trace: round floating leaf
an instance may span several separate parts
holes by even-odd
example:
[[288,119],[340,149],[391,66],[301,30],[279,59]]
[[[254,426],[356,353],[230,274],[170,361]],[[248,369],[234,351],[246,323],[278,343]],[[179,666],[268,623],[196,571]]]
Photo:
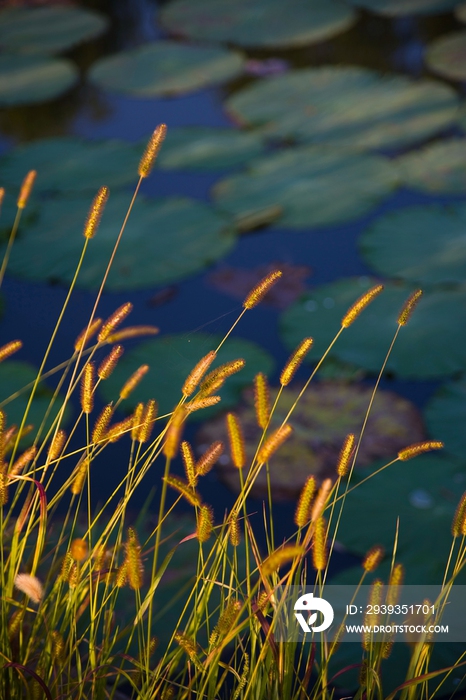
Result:
[[[319,480],[329,477],[334,477],[340,451],[345,438],[351,432],[359,435],[370,401],[372,388],[361,385],[333,381],[317,382],[301,399],[289,420],[294,429],[292,437],[270,458],[269,471],[273,500],[290,498],[295,499],[299,494],[308,476],[313,473]],[[423,437],[422,421],[415,407],[407,400],[391,392],[379,391],[373,404],[359,452],[357,464],[361,466],[370,464],[376,459],[385,457],[390,458],[409,442]],[[251,391],[245,395],[245,403],[235,411],[244,427],[246,455],[250,464],[256,451],[262,432],[257,426],[253,395]],[[229,444],[224,416],[214,419],[203,425],[198,435],[201,452],[217,439]],[[298,388],[289,387],[283,391],[271,422],[272,428],[279,427],[296,400]],[[222,478],[232,490],[239,492],[241,488],[238,470],[225,453],[217,467]],[[262,498],[267,496],[267,471],[261,470],[252,488],[253,495]],[[274,389],[271,393],[272,404],[278,390]]]
[[350,4],[360,7],[375,13],[390,17],[395,17],[413,15],[421,15],[436,14],[450,12],[457,5],[458,0],[350,0]]
[[33,167],[38,174],[34,187],[34,191],[73,192],[84,190],[97,191],[102,184],[111,187],[121,186],[137,180],[137,170],[142,151],[133,145],[119,140],[89,141],[71,137],[63,137],[34,141],[18,147],[5,156],[0,161],[0,171],[3,183],[19,187],[26,173]]
[[5,51],[18,51],[24,53],[52,53],[59,52],[100,35],[107,29],[109,23],[106,17],[99,13],[81,8],[68,6],[52,6],[46,7],[28,8],[24,7],[3,9],[0,13],[0,44]]
[[0,105],[4,106],[42,102],[52,99],[69,89],[78,80],[78,72],[72,63],[66,60],[24,55],[6,55],[0,56]]
[[441,387],[434,395],[428,403],[424,413],[429,432],[434,438],[444,441],[446,452],[464,460],[466,452],[466,434],[464,426],[466,425],[466,381],[464,377],[457,381],[453,381]]
[[466,139],[457,138],[428,145],[421,150],[409,153],[399,158],[394,162],[399,166],[401,177],[408,187],[427,192],[456,193],[462,193],[466,191]]
[[466,80],[466,31],[461,31],[441,37],[430,44],[426,52],[425,59],[428,67],[434,72],[453,80],[457,80],[462,81]]
[[[466,368],[466,290],[434,290],[425,292],[408,323],[400,332],[387,364],[387,370],[400,376],[420,379],[447,376]],[[363,277],[345,279],[318,288],[305,296],[282,314],[281,321],[282,338],[290,349],[295,348],[302,338],[312,334],[315,340],[314,350],[309,359],[320,357],[339,330],[342,317],[357,298],[377,282]],[[379,372],[397,327],[397,317],[413,288],[401,284],[387,283],[384,290],[362,313],[349,328],[345,329],[331,351],[331,355],[341,360],[364,368],[372,372]]]
[[164,7],[161,12],[161,22],[170,32],[194,39],[221,42],[229,42],[243,46],[284,47],[300,46],[326,40],[351,26],[356,18],[355,12],[337,0],[313,0],[312,4],[304,0],[290,0],[285,4],[279,0],[224,0],[220,3],[216,0],[198,0],[195,4],[188,0],[175,0]]
[[160,41],[122,52],[96,62],[90,72],[90,79],[102,88],[139,97],[149,97],[182,93],[194,90],[233,78],[241,72],[244,60],[241,54],[218,47],[210,47],[190,45],[167,41]]
[[310,141],[349,144],[363,148],[399,148],[422,140],[447,126],[455,119],[458,101],[455,91],[446,85],[430,80],[412,80],[404,76],[382,75],[364,68],[332,66],[293,71],[283,75],[256,82],[233,95],[226,103],[227,110],[241,123],[262,125],[265,135]]
[[[127,352],[119,362],[114,372],[108,380],[100,385],[106,401],[116,400],[122,386],[131,374],[143,364],[149,364],[152,369],[124,403],[125,409],[132,410],[139,402],[155,398],[159,405],[160,413],[171,411],[181,398],[181,388],[186,378],[199,360],[211,350],[215,349],[223,339],[219,336],[197,333],[193,335],[171,335],[142,343],[137,347]],[[274,368],[274,362],[271,356],[256,344],[242,339],[230,338],[222,347],[212,368],[239,358],[245,359],[246,365],[240,372],[228,378],[218,393],[222,398],[221,403],[211,409],[203,409],[192,414],[194,419],[203,419],[224,408],[230,407],[238,402],[240,390],[253,382],[253,378],[258,372],[271,373]]]
[[168,130],[166,139],[157,160],[157,165],[164,169],[227,169],[241,165],[256,156],[261,155],[264,151],[263,139],[257,133],[248,133],[229,129],[198,127],[183,127]]
[[[235,243],[235,236],[227,220],[207,205],[187,198],[148,200],[141,197],[137,200],[115,258],[106,286],[107,290],[137,289],[173,282],[195,273],[229,252]],[[37,220],[21,231],[12,251],[9,267],[10,273],[31,280],[49,280],[70,283],[84,243],[82,232],[92,198],[83,197],[78,199],[61,199],[48,202]],[[90,243],[77,283],[81,287],[95,289],[100,285],[111,253],[129,204],[129,195],[119,194],[118,198],[109,198],[96,236]]]
[[391,277],[399,277],[424,284],[431,284],[447,282],[463,282],[466,276],[466,204],[455,204],[446,206],[432,204],[420,206],[409,207],[384,214],[366,229],[360,239],[361,252],[367,263],[376,271]]
[[359,217],[372,208],[396,186],[397,174],[389,160],[379,156],[351,151],[318,146],[312,146],[288,150],[253,162],[246,174],[239,174],[220,181],[213,189],[213,194],[218,206],[235,216],[239,222],[257,214],[273,205],[279,205],[283,210],[283,215],[279,220],[280,227],[302,228],[330,225]]

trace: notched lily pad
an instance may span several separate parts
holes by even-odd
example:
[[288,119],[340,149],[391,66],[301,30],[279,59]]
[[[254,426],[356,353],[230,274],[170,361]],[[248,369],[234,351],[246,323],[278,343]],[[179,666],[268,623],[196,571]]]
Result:
[[[230,252],[237,238],[228,220],[207,205],[195,200],[178,197],[150,201],[141,197],[137,200],[118,250],[105,287],[109,290],[137,289],[175,282],[196,272]],[[83,198],[51,200],[42,210],[38,219],[22,230],[13,248],[9,266],[10,273],[31,280],[49,280],[69,283],[73,277],[76,263],[80,256],[84,239],[81,235],[92,198]],[[111,253],[129,204],[129,196],[124,193],[108,201],[96,236],[90,243],[77,283],[81,288],[94,289],[100,285]]]
[[[342,444],[347,434],[351,432],[359,435],[370,400],[372,389],[363,385],[332,381],[314,383],[300,400],[290,419],[295,432],[270,460],[269,467],[272,493],[274,500],[297,497],[308,476],[313,473],[318,480],[329,477],[336,478],[336,467]],[[358,455],[357,465],[362,466],[370,464],[376,459],[396,456],[397,451],[411,441],[421,440],[423,436],[422,420],[416,408],[407,400],[391,392],[378,391],[368,421]],[[244,404],[235,411],[244,429],[246,454],[250,463],[255,452],[262,432],[257,426],[252,392],[246,392]],[[221,440],[229,444],[224,416],[214,419],[203,425],[197,436],[201,451],[213,441]],[[272,429],[280,425],[296,399],[298,388],[290,386],[283,391],[271,423]],[[232,490],[239,492],[241,488],[238,470],[225,453],[217,466],[220,476]],[[259,474],[252,491],[254,496],[261,498],[267,495],[267,476],[264,468]],[[278,389],[271,390],[271,404],[275,399]]]
[[437,14],[449,12],[456,6],[458,0],[350,0],[350,4],[360,7],[375,13],[390,17],[399,17],[413,15],[422,15]]
[[283,216],[277,221],[280,226],[300,229],[312,226],[328,226],[362,216],[386,196],[396,187],[398,176],[390,161],[381,156],[321,146],[294,148],[254,161],[250,164],[248,172],[232,176],[217,183],[213,189],[213,195],[218,206],[234,216],[240,223],[274,205],[282,206]]
[[425,60],[428,67],[432,71],[450,79],[455,80],[462,81],[466,80],[466,31],[460,31],[439,38],[430,44],[427,49],[425,56]]
[[[130,411],[140,402],[155,398],[159,405],[159,414],[171,411],[181,398],[181,389],[184,381],[197,362],[206,354],[217,347],[223,339],[219,336],[199,333],[166,336],[143,343],[125,353],[110,378],[99,386],[106,400],[111,401],[116,399],[122,386],[130,375],[142,364],[149,364],[151,368],[148,374],[124,403],[124,409]],[[269,374],[274,368],[273,358],[264,350],[256,344],[239,338],[231,338],[222,347],[212,368],[239,358],[245,359],[246,365],[241,371],[227,379],[224,385],[218,393],[223,399],[215,407],[191,413],[193,420],[202,420],[225,408],[235,405],[239,399],[240,392],[245,386],[252,384],[254,376],[261,371]]]
[[256,82],[233,95],[226,102],[226,108],[239,123],[259,125],[267,136],[315,142],[355,146],[366,149],[399,148],[421,141],[449,125],[455,118],[459,102],[455,90],[434,80],[414,80],[398,75],[383,75],[363,68],[325,66],[293,71],[283,75]]
[[325,40],[349,28],[357,18],[353,10],[338,0],[313,0],[312,4],[304,0],[288,0],[285,6],[280,0],[224,0],[220,3],[216,0],[198,0],[195,4],[188,0],[175,0],[162,8],[160,18],[163,26],[175,34],[202,41],[229,42],[243,46],[277,47],[284,48],[305,45]]
[[397,159],[394,163],[399,167],[401,178],[408,187],[427,192],[454,193],[462,193],[466,191],[466,138],[456,138],[431,144],[418,151],[411,152]]
[[94,83],[105,89],[144,98],[183,93],[228,80],[238,75],[243,69],[244,58],[240,53],[217,47],[189,45],[168,41],[159,41],[134,49],[127,50],[99,60],[91,68],[89,76]]
[[431,204],[401,209],[384,214],[366,229],[359,240],[361,252],[368,265],[377,272],[392,277],[398,277],[411,281],[430,285],[438,283],[463,282],[466,276],[466,204],[441,205]]
[[431,435],[445,443],[445,449],[447,453],[464,460],[466,452],[466,380],[463,376],[460,380],[453,381],[440,387],[428,403],[424,412],[427,427]]
[[5,54],[0,57],[0,106],[7,106],[43,102],[53,99],[67,90],[78,81],[78,71],[69,60],[34,56],[30,55]]

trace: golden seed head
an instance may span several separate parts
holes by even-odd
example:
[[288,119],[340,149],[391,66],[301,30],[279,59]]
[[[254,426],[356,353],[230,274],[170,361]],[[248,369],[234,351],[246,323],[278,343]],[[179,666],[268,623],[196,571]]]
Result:
[[214,441],[199,459],[195,466],[195,472],[196,476],[204,476],[210,471],[221,455],[224,450],[224,444],[220,441]]
[[316,488],[316,484],[314,476],[310,475],[307,479],[301,491],[295,513],[295,524],[302,529],[311,519],[311,506]]
[[126,559],[128,580],[130,587],[134,590],[140,589],[143,583],[143,569],[141,553],[141,549],[135,529],[131,527],[128,530],[128,539],[126,545]]
[[195,468],[195,461],[193,451],[191,446],[189,442],[183,441],[181,444],[181,451],[184,464],[185,471],[186,477],[188,484],[191,488],[195,488],[197,484],[197,476]]
[[394,566],[392,571],[390,575],[388,585],[391,586],[399,586],[403,583],[404,577],[404,566],[399,563]]
[[109,191],[108,187],[101,187],[98,191],[90,207],[84,227],[83,234],[85,238],[89,239],[93,238],[97,230],[107,201],[109,196]]
[[314,522],[321,516],[325,508],[328,498],[333,486],[333,481],[329,478],[323,481],[320,488],[313,505],[311,513],[311,520]]
[[95,372],[95,366],[93,362],[87,362],[85,366],[81,381],[81,406],[83,413],[88,414],[92,412],[94,404],[94,400]]
[[381,562],[384,556],[385,552],[384,548],[380,545],[375,545],[367,552],[362,563],[363,569],[368,572],[373,572]]
[[52,656],[53,660],[58,662],[62,667],[65,662],[65,653],[64,655],[65,647],[65,642],[63,637],[58,630],[53,630],[51,634],[52,642]]
[[270,413],[269,394],[269,390],[266,376],[262,373],[258,373],[254,379],[254,400],[256,419],[259,427],[264,430],[268,424]]
[[127,302],[113,312],[103,324],[97,337],[99,342],[102,342],[106,341],[114,329],[120,325],[131,312],[133,308],[133,304],[131,302]]
[[410,318],[414,309],[417,304],[423,293],[421,289],[418,289],[409,296],[401,310],[397,321],[400,326],[406,325]]
[[49,461],[53,461],[57,459],[61,453],[66,440],[67,435],[65,430],[61,429],[56,432],[53,438],[48,451],[48,457]]
[[124,349],[122,345],[115,345],[111,350],[109,354],[105,357],[99,366],[97,372],[98,377],[102,380],[106,380],[110,377],[114,370],[120,357],[123,355]]
[[118,569],[116,573],[115,581],[115,585],[117,588],[121,588],[125,586],[128,580],[128,565],[126,559]]
[[352,457],[354,451],[355,441],[355,435],[351,433],[346,436],[346,437],[342,447],[340,453],[337,465],[337,474],[341,477],[345,476],[347,473],[350,465],[350,461]]
[[2,206],[5,194],[5,189],[4,187],[0,187],[0,207],[1,209],[1,205]]
[[214,395],[198,399],[195,399],[186,404],[185,405],[187,411],[191,413],[195,411],[199,410],[213,406],[217,404],[221,401],[221,397],[218,395]]
[[248,294],[243,303],[243,307],[246,309],[252,309],[259,303],[270,289],[278,280],[282,276],[282,272],[279,269],[271,272],[260,281]]
[[312,338],[308,337],[303,339],[288,360],[282,371],[280,378],[280,383],[282,386],[286,386],[290,383],[299,367],[312,346],[313,342]]
[[230,600],[225,607],[219,618],[217,625],[218,632],[222,635],[224,635],[230,632],[236,618],[242,607],[240,601],[236,600]]
[[175,640],[179,645],[187,654],[191,660],[197,659],[197,646],[195,642],[189,637],[185,634],[180,632],[176,632],[174,636]]
[[71,541],[70,547],[70,555],[74,561],[81,562],[87,558],[88,554],[88,544],[84,539],[80,538],[76,538]]
[[148,335],[154,335],[159,332],[159,328],[154,326],[148,325],[141,325],[139,326],[131,326],[117,331],[111,334],[106,338],[106,342],[109,343],[121,342],[123,340]]
[[37,174],[36,170],[31,170],[27,174],[22,183],[19,196],[17,202],[17,207],[20,209],[24,209],[26,206],[32,190]]
[[183,405],[176,408],[168,425],[163,451],[164,456],[168,459],[172,459],[176,456],[184,425],[185,417],[186,419],[187,412]]
[[170,475],[162,478],[168,485],[176,490],[193,506],[200,507],[201,501],[199,496],[196,491],[181,479],[174,476]]
[[0,507],[6,505],[8,502],[8,478],[6,474],[0,471]]
[[79,465],[70,488],[71,492],[75,495],[79,495],[81,492],[84,485],[85,480],[87,476],[90,464],[88,459],[84,459]]
[[109,427],[106,434],[106,439],[112,443],[118,441],[122,437],[132,431],[134,420],[134,416],[130,414],[130,416]]
[[103,439],[106,432],[114,411],[112,403],[105,405],[95,423],[91,438],[92,443],[95,444],[99,443],[99,441]]
[[100,327],[102,323],[102,318],[95,318],[89,327],[88,325],[79,335],[76,339],[74,344],[74,348],[76,352],[80,352],[84,348],[87,343],[96,333]]
[[240,543],[240,528],[238,520],[238,513],[236,510],[232,510],[230,516],[229,525],[230,523],[229,532],[229,539],[232,546],[237,547]]
[[454,515],[452,523],[452,533],[453,537],[457,537],[466,534],[466,492],[465,492],[459,502]]
[[258,464],[266,463],[285,441],[291,436],[293,429],[290,424],[284,424],[272,433],[264,443],[260,449],[257,458]]
[[216,368],[206,376],[201,385],[200,390],[203,395],[210,394],[219,388],[224,383],[225,379],[240,371],[245,365],[245,359],[240,358],[224,364]]
[[409,446],[398,452],[398,459],[404,461],[411,459],[419,455],[433,450],[442,449],[444,446],[443,442],[439,441],[423,441],[425,442],[416,443]]
[[33,445],[25,450],[14,463],[11,467],[9,473],[9,477],[15,476],[21,473],[26,466],[33,460],[37,453],[37,446]]
[[230,447],[230,453],[232,461],[235,467],[241,469],[245,466],[246,460],[243,431],[238,417],[232,413],[228,413],[226,418]]
[[137,405],[132,416],[132,422],[131,439],[135,441],[138,439],[139,431],[142,424],[142,418],[144,410],[144,403],[140,402]]
[[204,375],[216,357],[216,351],[211,351],[201,359],[192,370],[184,382],[182,389],[182,394],[186,397],[190,396],[195,390]]
[[69,550],[63,558],[60,572],[59,577],[62,581],[68,581],[69,576],[72,565],[73,567],[74,561]]
[[140,382],[149,370],[149,365],[141,365],[129,378],[125,383],[121,389],[119,395],[121,399],[126,399],[132,392]]
[[11,341],[1,347],[0,348],[0,363],[6,359],[19,350],[23,345],[22,340],[14,340],[16,341]]
[[320,516],[315,523],[315,527],[312,553],[313,565],[317,571],[321,571],[325,570],[327,563],[327,524],[324,517]]
[[153,399],[150,399],[147,403],[144,409],[141,419],[141,424],[137,440],[142,444],[148,441],[152,432],[154,426],[154,422],[157,416],[158,406],[157,402]]
[[200,506],[197,516],[197,528],[196,532],[197,538],[200,543],[206,542],[210,537],[212,532],[214,520],[213,512],[212,508],[208,505],[204,504]]
[[346,313],[341,322],[342,327],[346,328],[350,326],[373,299],[383,291],[384,287],[380,284],[373,287],[360,297],[349,309]]
[[143,178],[147,177],[150,173],[154,164],[163,142],[166,136],[167,128],[166,124],[159,124],[154,131],[148,143],[140,161],[138,169],[138,175]]
[[29,574],[18,574],[15,578],[14,582],[15,588],[22,592],[32,601],[37,604],[41,602],[44,593],[42,584],[38,578]]
[[272,573],[282,565],[298,557],[302,557],[305,553],[305,549],[303,546],[295,545],[288,545],[280,548],[271,553],[263,562],[262,570],[264,575],[268,575]]

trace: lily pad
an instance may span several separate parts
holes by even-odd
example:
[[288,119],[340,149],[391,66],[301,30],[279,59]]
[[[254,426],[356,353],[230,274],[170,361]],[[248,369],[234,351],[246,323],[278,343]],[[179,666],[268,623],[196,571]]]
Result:
[[429,192],[454,193],[462,193],[466,191],[466,138],[457,138],[431,144],[418,151],[411,152],[399,158],[395,162],[400,169],[401,177],[408,187],[418,190]]
[[[274,454],[269,463],[270,482],[274,500],[295,499],[299,494],[308,476],[313,473],[319,481],[327,477],[336,478],[336,467],[343,442],[349,432],[359,434],[369,405],[372,388],[359,384],[351,384],[335,381],[326,381],[314,384],[302,397],[290,420],[294,430],[292,437]],[[391,458],[410,441],[423,439],[422,419],[413,404],[392,392],[379,391],[375,398],[358,455],[357,465],[366,466],[379,458]],[[245,392],[245,403],[235,411],[244,428],[246,454],[250,465],[257,448],[262,432],[257,426],[252,392]],[[211,443],[219,439],[228,445],[228,437],[224,416],[213,419],[202,426],[197,438],[201,453]],[[284,388],[271,423],[272,429],[279,426],[291,408],[301,386]],[[220,476],[234,492],[239,492],[241,488],[238,470],[225,453],[217,466]],[[260,472],[252,490],[254,497],[264,498],[267,494],[267,475],[265,469]],[[272,404],[277,394],[277,388],[270,391]]]
[[238,166],[259,155],[264,152],[264,140],[256,133],[250,133],[229,129],[198,127],[182,127],[168,130],[166,139],[157,161],[157,165],[163,169],[218,169],[222,170]]
[[392,277],[397,277],[424,284],[434,284],[446,282],[463,282],[466,277],[466,204],[441,205],[431,204],[421,206],[409,207],[384,214],[366,229],[360,239],[360,248],[366,262],[377,272]]
[[464,427],[466,423],[466,381],[464,377],[459,380],[450,382],[439,388],[426,406],[424,413],[429,432],[438,439],[444,441],[446,452],[463,460],[466,453],[466,436]]
[[70,61],[59,59],[26,55],[13,55],[4,54],[0,59],[0,105],[5,106],[43,102],[54,98],[66,91],[78,81],[78,71]]
[[[387,370],[401,377],[424,379],[451,375],[466,368],[466,292],[462,288],[453,290],[435,289],[426,291],[406,326],[400,332],[387,364]],[[312,354],[307,357],[310,361],[322,355],[340,328],[341,320],[351,304],[377,282],[366,277],[343,279],[337,282],[322,286],[304,296],[281,315],[281,330],[284,343],[292,350],[305,337],[311,335],[315,341]],[[366,369],[371,372],[379,372],[397,327],[398,314],[414,287],[391,282],[385,284],[384,290],[340,337],[331,351],[331,355],[343,361]]]
[[451,11],[456,5],[458,0],[350,0],[350,4],[363,8],[374,13],[390,17],[397,17],[413,15],[424,15],[446,13]]
[[312,146],[291,149],[252,162],[247,173],[232,176],[217,183],[213,190],[213,196],[219,207],[236,217],[239,223],[274,205],[282,207],[283,215],[278,221],[279,227],[302,228],[331,225],[361,216],[372,208],[396,186],[398,176],[390,161],[382,156],[320,146]]
[[[101,385],[101,390],[106,400],[111,401],[116,399],[122,386],[130,375],[143,364],[150,364],[151,370],[125,401],[124,406],[130,412],[139,402],[155,398],[159,405],[159,414],[171,411],[181,398],[181,388],[185,379],[196,364],[204,355],[218,346],[222,340],[220,336],[196,333],[191,335],[185,334],[167,336],[145,342],[126,352],[109,379]],[[238,403],[240,391],[246,386],[252,384],[254,377],[258,372],[271,373],[274,368],[274,360],[268,353],[256,344],[239,338],[230,338],[222,347],[212,368],[239,358],[245,359],[246,365],[241,371],[228,378],[218,393],[222,398],[221,402],[214,407],[193,412],[192,419],[204,419],[224,408],[230,407]]]
[[134,49],[127,50],[99,60],[91,68],[89,76],[94,83],[105,89],[139,97],[150,97],[183,93],[228,80],[236,76],[242,71],[244,60],[240,53],[221,48],[181,44],[173,41],[159,41]]
[[3,50],[25,53],[56,53],[70,48],[84,41],[97,37],[107,29],[109,22],[105,16],[99,13],[82,8],[67,6],[50,6],[33,8],[20,7],[4,9],[0,12],[0,44]]
[[325,40],[349,28],[355,21],[356,15],[348,6],[337,0],[313,0],[312,4],[304,0],[290,0],[285,4],[279,0],[224,0],[220,3],[215,0],[199,0],[195,3],[185,0],[174,0],[162,9],[160,17],[163,26],[174,34],[202,41],[229,42],[243,46],[277,47],[284,48],[305,45]]
[[70,137],[60,137],[34,141],[20,146],[0,159],[0,171],[3,183],[19,187],[26,173],[32,168],[36,170],[38,174],[33,191],[48,192],[75,192],[83,190],[97,191],[102,184],[111,187],[121,186],[137,180],[137,170],[142,150],[134,145],[117,140],[91,141]]
[[[110,290],[137,289],[170,283],[188,276],[202,269],[230,251],[235,242],[235,235],[228,221],[207,205],[195,200],[179,197],[151,200],[140,197],[136,202],[110,272],[106,288]],[[83,227],[91,202],[90,198],[83,197],[74,199],[61,198],[47,203],[37,220],[22,230],[12,250],[9,267],[10,273],[29,280],[71,282],[83,245]],[[94,289],[100,285],[111,253],[129,204],[130,196],[121,192],[117,198],[109,198],[96,236],[90,243],[77,283],[81,288]]]
[[466,80],[466,31],[460,31],[441,37],[430,44],[427,49],[425,57],[426,63],[430,70],[441,75],[453,80],[463,81]]
[[326,66],[294,71],[257,82],[237,92],[226,101],[226,108],[239,123],[259,125],[267,136],[343,145],[350,145],[368,149],[399,148],[421,141],[449,125],[455,118],[459,100],[454,90],[448,86],[432,80],[414,80],[398,75],[383,75],[363,68]]

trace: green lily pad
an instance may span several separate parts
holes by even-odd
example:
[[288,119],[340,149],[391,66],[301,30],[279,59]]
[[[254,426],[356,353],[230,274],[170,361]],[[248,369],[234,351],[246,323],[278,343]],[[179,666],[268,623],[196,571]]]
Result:
[[356,18],[355,12],[338,0],[313,0],[312,4],[304,0],[290,0],[285,5],[279,0],[224,0],[220,3],[215,0],[203,0],[193,3],[188,0],[174,0],[162,9],[160,17],[163,26],[174,34],[202,41],[229,42],[243,46],[277,47],[284,48],[305,45],[325,40],[349,28],[354,22]]
[[213,190],[213,196],[219,207],[235,216],[239,223],[273,205],[279,205],[283,210],[283,216],[277,221],[280,227],[302,228],[330,225],[356,218],[367,212],[394,189],[397,183],[397,173],[388,159],[375,155],[319,146],[293,148],[252,162],[247,173],[232,176],[217,183]]
[[466,436],[464,428],[466,421],[466,381],[464,377],[459,380],[450,382],[441,387],[428,402],[424,412],[426,423],[430,434],[445,443],[445,449],[449,453],[463,460],[466,452]]
[[59,59],[26,55],[6,55],[0,56],[0,105],[5,106],[43,102],[53,99],[69,89],[78,79],[78,71],[70,61]]
[[383,75],[363,68],[326,66],[291,72],[259,81],[237,92],[226,101],[226,108],[239,123],[260,125],[264,133],[269,136],[376,149],[403,147],[422,140],[446,127],[455,119],[459,99],[453,89],[433,80],[414,80],[398,75]]
[[457,138],[431,144],[418,151],[411,152],[399,158],[395,162],[400,169],[400,176],[407,186],[414,189],[429,192],[454,193],[462,193],[466,191],[466,138]]
[[463,282],[466,276],[466,204],[441,205],[431,204],[413,207],[409,207],[385,214],[368,227],[360,238],[360,249],[365,260],[376,272],[392,277],[399,277],[424,284],[433,284],[447,282]]
[[102,88],[139,97],[148,97],[184,93],[228,80],[236,76],[242,71],[244,59],[240,53],[217,47],[196,46],[167,41],[159,41],[135,49],[131,49],[97,61],[92,67],[89,74],[90,79]]
[[[37,369],[32,365],[26,362],[8,359],[0,364],[0,405],[6,414],[8,426],[15,425],[20,426],[30,395],[30,389],[23,392],[17,397],[8,402],[8,398],[35,380],[37,375]],[[23,438],[21,445],[32,443],[40,427],[48,409],[53,392],[47,385],[41,382],[38,386],[25,423],[34,425],[34,430]],[[54,403],[53,407],[45,422],[41,435],[44,437],[47,431],[51,426],[63,404],[63,399],[59,397]],[[61,424],[65,424],[69,413],[67,409]]]
[[182,127],[168,130],[166,139],[157,160],[157,165],[163,169],[226,169],[238,166],[263,153],[265,149],[263,140],[257,133],[250,133],[229,129],[198,127]]
[[[292,436],[272,457],[269,464],[270,483],[274,501],[286,499],[296,499],[310,474],[314,474],[319,483],[324,478],[336,478],[336,467],[341,448],[345,438],[351,432],[359,435],[370,400],[372,388],[360,384],[335,381],[326,381],[314,384],[300,400],[290,419],[294,431]],[[391,458],[411,441],[421,440],[424,436],[421,417],[413,404],[392,392],[379,391],[375,398],[358,455],[357,466],[366,466],[379,458]],[[263,430],[257,427],[253,392],[245,392],[245,402],[235,411],[244,428],[247,464],[251,463]],[[212,442],[219,440],[228,445],[228,437],[224,416],[213,419],[203,425],[197,437],[201,453]],[[291,408],[302,385],[284,389],[271,422],[272,429],[279,427]],[[226,453],[216,466],[220,476],[234,492],[242,490],[238,471]],[[267,496],[267,473],[264,468],[259,474],[252,488],[252,494],[261,499]],[[278,389],[271,389],[271,405],[275,400]]]
[[[235,242],[235,235],[229,222],[207,205],[195,200],[179,197],[155,200],[140,198],[136,202],[110,272],[106,288],[111,291],[145,288],[182,279],[202,269],[230,251]],[[50,200],[42,210],[39,218],[21,231],[12,251],[9,267],[10,273],[30,280],[71,282],[84,242],[82,232],[91,202],[90,198]],[[90,243],[77,283],[81,288],[94,289],[100,285],[112,250],[129,204],[130,195],[119,193],[117,197],[109,199],[96,235]]]
[[424,15],[446,13],[451,11],[456,5],[458,0],[350,0],[350,4],[363,8],[374,13],[390,17],[396,17],[414,15]]
[[[222,339],[220,336],[198,333],[191,335],[172,335],[145,342],[126,352],[109,379],[100,386],[106,401],[116,400],[122,386],[131,374],[142,364],[149,364],[151,369],[144,379],[124,403],[125,410],[131,411],[139,402],[155,398],[159,404],[159,414],[171,411],[181,398],[181,388],[185,379],[196,364],[204,355],[218,346]],[[227,379],[224,385],[217,393],[223,398],[220,403],[211,408],[193,412],[192,419],[204,419],[224,408],[230,407],[237,403],[240,391],[247,385],[252,384],[254,376],[259,372],[270,373],[274,368],[274,362],[271,356],[256,344],[239,338],[230,338],[222,347],[212,368],[235,359],[244,358],[247,364],[241,371]]]
[[430,44],[427,49],[425,59],[428,68],[434,72],[453,80],[463,81],[466,80],[466,31],[460,31],[441,37]]
[[27,53],[56,53],[70,48],[84,41],[89,40],[101,34],[107,29],[109,22],[105,16],[96,12],[77,7],[65,6],[51,6],[31,8],[21,7],[4,9],[0,13],[0,44],[3,50]]
[[[466,293],[463,289],[451,290],[434,289],[425,292],[408,323],[400,332],[387,364],[387,370],[399,376],[422,379],[447,376],[466,368]],[[334,283],[322,286],[304,296],[281,315],[281,331],[284,342],[291,349],[295,348],[302,338],[311,335],[315,341],[313,351],[307,359],[314,360],[322,355],[340,328],[342,318],[350,306],[377,281],[365,277],[344,279]],[[397,327],[397,320],[400,310],[414,288],[390,282],[385,284],[385,289],[361,314],[349,328],[345,329],[330,353],[341,360],[364,368],[372,372],[379,372]]]
[[70,137],[41,139],[18,147],[0,159],[0,171],[3,183],[19,187],[26,173],[32,168],[38,173],[34,188],[36,192],[75,192],[83,190],[97,191],[100,186],[116,187],[137,181],[138,164],[143,151],[134,145],[117,140],[91,141]]

